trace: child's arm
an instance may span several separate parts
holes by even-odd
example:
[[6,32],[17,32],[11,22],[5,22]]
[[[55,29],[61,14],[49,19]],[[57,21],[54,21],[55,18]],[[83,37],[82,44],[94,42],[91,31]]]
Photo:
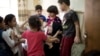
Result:
[[18,46],[16,45],[25,41],[23,40],[18,41],[20,42],[15,43],[15,40],[13,38],[11,39],[7,32],[3,32],[2,37],[3,35],[3,38],[9,46],[9,47],[14,48],[16,46]]
[[74,22],[76,32],[74,40],[75,43],[79,43],[80,41],[80,28],[78,16],[76,13],[73,13],[72,15],[72,19]]
[[22,29],[23,29],[25,25],[28,21],[27,19],[20,27]]
[[27,28],[23,26],[25,26],[27,24],[28,20],[26,20],[20,27],[19,25],[19,29],[21,33],[25,31]]
[[11,31],[11,38],[16,40],[20,40],[21,39],[21,35],[15,34],[15,32],[13,31]]
[[[20,43],[24,43],[26,41],[20,37],[22,36],[20,36],[16,35],[14,31],[11,32],[11,37],[14,39],[11,39],[18,42],[15,42],[14,46],[11,48],[14,48],[20,44]],[[17,40],[16,41],[16,39],[17,39]]]
[[79,33],[80,35],[79,30],[79,24],[80,23],[76,22],[75,23],[76,35],[74,41],[75,43],[79,43],[80,42],[80,38],[78,37],[80,37]]
[[57,37],[57,35],[62,33],[63,32],[58,30],[54,36],[53,34],[53,37]]
[[47,42],[51,43],[56,41],[59,42],[59,39],[58,38],[48,37],[47,36],[46,42]]
[[54,36],[47,35],[47,42],[52,42],[50,43],[55,42],[55,39],[58,43],[59,41],[59,39],[57,37],[58,34],[62,33],[62,32],[58,30]]
[[21,39],[16,43],[15,44],[13,47],[14,48],[20,44],[23,43],[25,43],[25,39]]

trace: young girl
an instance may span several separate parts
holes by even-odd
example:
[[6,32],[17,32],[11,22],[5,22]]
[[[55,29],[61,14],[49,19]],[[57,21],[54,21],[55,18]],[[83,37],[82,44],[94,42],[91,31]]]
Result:
[[[59,38],[60,41],[62,37],[62,34],[58,34],[58,31],[62,31],[62,24],[60,18],[56,16],[58,14],[58,10],[56,6],[53,5],[51,6],[47,9],[47,11],[49,14],[49,18],[47,20],[47,35],[50,36],[54,36],[52,37],[57,36],[55,37]],[[51,45],[51,49],[49,49],[49,46],[45,45],[45,50],[46,56],[59,56],[60,55],[60,51],[59,53],[60,49],[59,51],[60,43],[58,43],[54,42],[54,43],[48,45]]]
[[43,45],[45,41],[48,42],[60,41],[56,38],[47,38],[43,32],[41,30],[41,24],[40,20],[38,16],[34,15],[35,16],[31,16],[28,21],[29,27],[30,25],[30,30],[25,31],[22,35],[23,38],[27,39],[28,44],[28,48],[27,55],[30,56],[45,56],[44,52]]
[[12,14],[8,14],[5,18],[4,22],[5,22],[7,30],[6,28],[6,32],[5,30],[3,34],[4,39],[7,43],[12,51],[14,55],[14,56],[18,56],[18,45],[23,42],[24,42],[24,40],[17,37],[17,36],[14,31],[14,27],[16,26],[16,19],[14,15]]
[[6,42],[3,37],[3,33],[5,26],[3,18],[0,16],[0,56],[13,56],[12,53],[12,52],[10,48]]

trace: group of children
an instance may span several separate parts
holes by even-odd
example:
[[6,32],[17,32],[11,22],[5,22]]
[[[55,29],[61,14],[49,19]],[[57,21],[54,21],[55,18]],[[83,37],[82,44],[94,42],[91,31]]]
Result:
[[[27,41],[27,56],[71,56],[71,48],[74,42],[77,43],[79,43],[80,42],[79,37],[80,37],[79,32],[79,22],[78,17],[75,11],[74,11],[69,8],[70,4],[70,1],[68,0],[58,0],[59,5],[61,10],[66,12],[64,16],[64,18],[62,22],[61,19],[57,16],[59,13],[57,7],[53,5],[49,7],[48,7],[47,11],[49,14],[48,18],[46,19],[44,15],[42,15],[42,7],[41,5],[37,5],[35,8],[35,9],[37,12],[37,14],[29,17],[29,19],[21,26],[17,28],[17,24],[15,16],[13,14],[9,14],[5,17],[4,21],[2,17],[0,17],[0,56],[18,56],[19,52],[18,50],[22,50],[18,47],[22,44],[20,43],[25,43],[25,38]],[[29,26],[29,29],[24,29],[24,26],[27,22]],[[44,28],[48,28],[47,29],[45,32]],[[22,34],[17,34],[20,33]]]

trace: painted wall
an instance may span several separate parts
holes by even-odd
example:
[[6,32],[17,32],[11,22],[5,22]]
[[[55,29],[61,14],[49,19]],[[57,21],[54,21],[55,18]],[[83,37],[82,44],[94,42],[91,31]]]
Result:
[[[82,11],[83,13],[84,9],[85,0],[70,0],[71,4],[71,6],[70,7],[75,10]],[[42,5],[45,10],[46,8],[47,10],[48,6],[53,5],[57,5],[57,7],[59,7],[58,2],[58,0],[42,0]]]
[[34,1],[32,0],[27,0],[28,4],[27,2],[28,8],[26,9],[30,10],[34,10],[34,4],[33,6]]
[[41,3],[44,9],[46,9],[51,5],[57,5],[58,7],[58,5],[57,1],[59,0],[42,0],[42,3]]
[[71,2],[71,6],[69,6],[73,9],[77,11],[81,11],[84,12],[85,8],[85,0],[70,0]]

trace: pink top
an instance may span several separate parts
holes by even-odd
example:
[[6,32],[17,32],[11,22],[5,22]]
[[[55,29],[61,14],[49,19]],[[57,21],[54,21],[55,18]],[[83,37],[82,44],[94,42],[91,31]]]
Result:
[[22,37],[26,38],[28,43],[28,48],[27,55],[30,56],[45,56],[44,53],[44,48],[43,50],[44,45],[43,47],[44,42],[47,38],[44,33],[40,31],[36,32],[34,32],[27,30],[29,31],[25,31],[22,35]]

